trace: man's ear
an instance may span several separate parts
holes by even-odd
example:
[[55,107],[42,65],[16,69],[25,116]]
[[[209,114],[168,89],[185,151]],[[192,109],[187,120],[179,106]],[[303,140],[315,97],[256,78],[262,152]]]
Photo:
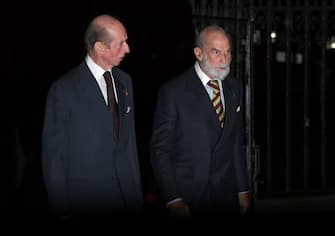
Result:
[[201,48],[199,47],[195,47],[194,50],[194,54],[196,58],[198,61],[202,61],[202,57],[203,57]]
[[100,52],[104,50],[105,50],[105,46],[101,41],[97,41],[96,43],[95,41],[94,48],[95,50]]

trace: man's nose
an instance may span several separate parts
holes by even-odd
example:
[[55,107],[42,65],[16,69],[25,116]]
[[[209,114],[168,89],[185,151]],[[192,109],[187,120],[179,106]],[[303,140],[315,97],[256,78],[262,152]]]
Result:
[[125,53],[129,53],[130,52],[130,48],[128,44],[126,42],[125,45]]

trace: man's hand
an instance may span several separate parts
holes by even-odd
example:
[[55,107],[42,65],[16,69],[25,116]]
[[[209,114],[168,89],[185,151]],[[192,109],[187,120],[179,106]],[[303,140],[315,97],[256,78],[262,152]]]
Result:
[[189,207],[183,200],[179,200],[169,204],[168,206],[168,210],[170,214],[170,215],[180,217],[186,217],[190,216]]
[[239,199],[240,211],[241,215],[245,215],[249,207],[250,202],[249,201],[249,193],[239,193]]

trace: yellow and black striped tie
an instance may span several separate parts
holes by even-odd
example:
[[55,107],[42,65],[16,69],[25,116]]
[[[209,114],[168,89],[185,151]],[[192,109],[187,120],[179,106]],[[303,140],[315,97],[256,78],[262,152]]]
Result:
[[213,92],[212,103],[216,112],[218,116],[219,121],[222,129],[223,127],[224,119],[224,115],[223,106],[221,101],[220,90],[217,80],[210,80],[207,84],[212,88]]

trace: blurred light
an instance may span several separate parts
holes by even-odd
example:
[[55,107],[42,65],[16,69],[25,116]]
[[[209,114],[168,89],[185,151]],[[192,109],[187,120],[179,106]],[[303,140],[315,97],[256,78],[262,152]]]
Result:
[[301,53],[296,53],[295,56],[295,63],[298,64],[302,64],[303,62],[303,54]]
[[275,57],[277,62],[282,63],[286,62],[286,53],[282,51],[277,51]]
[[[276,62],[281,63],[286,63],[287,58],[286,56],[286,52],[284,51],[277,51],[275,54],[275,56]],[[290,62],[292,63],[299,64],[303,64],[303,54],[301,53],[295,53],[293,54],[292,52],[292,56]]]
[[326,44],[326,48],[332,50],[330,49],[335,49],[335,36],[332,36],[330,40],[328,40]]
[[261,34],[260,30],[256,30],[253,35],[253,41],[256,45],[260,45],[261,43]]
[[274,43],[276,42],[277,35],[275,31],[272,31],[270,34],[271,42]]

